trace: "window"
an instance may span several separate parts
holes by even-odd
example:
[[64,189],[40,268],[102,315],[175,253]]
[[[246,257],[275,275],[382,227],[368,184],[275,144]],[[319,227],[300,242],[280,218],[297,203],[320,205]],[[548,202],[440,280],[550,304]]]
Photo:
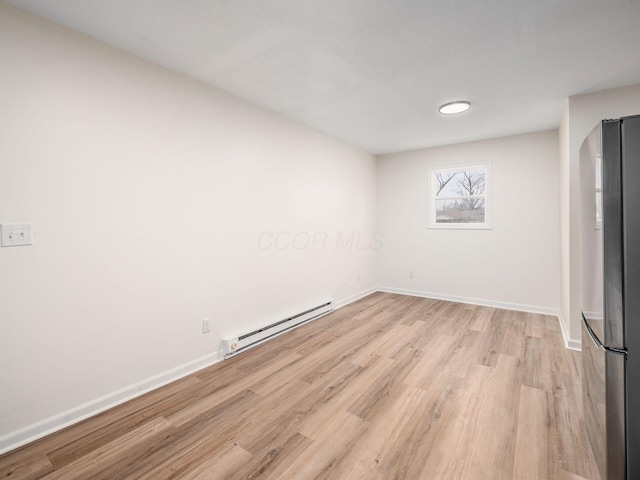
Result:
[[490,205],[488,193],[490,186],[490,164],[472,166],[430,170],[429,177],[430,185],[429,228],[482,229],[490,229]]

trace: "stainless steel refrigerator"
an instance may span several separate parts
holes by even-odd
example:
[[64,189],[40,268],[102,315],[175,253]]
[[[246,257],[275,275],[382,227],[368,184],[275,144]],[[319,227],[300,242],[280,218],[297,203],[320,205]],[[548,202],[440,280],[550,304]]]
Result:
[[582,321],[583,402],[586,427],[593,453],[603,480],[640,480],[640,115],[613,120],[605,120],[595,127],[580,148],[581,290]]

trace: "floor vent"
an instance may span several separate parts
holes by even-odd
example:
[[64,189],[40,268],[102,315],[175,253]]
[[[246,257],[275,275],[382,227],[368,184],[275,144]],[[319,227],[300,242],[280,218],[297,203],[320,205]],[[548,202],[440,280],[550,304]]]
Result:
[[235,355],[252,347],[262,343],[276,336],[317,318],[331,312],[333,309],[332,302],[330,301],[295,315],[233,338],[224,338],[222,347],[225,359]]

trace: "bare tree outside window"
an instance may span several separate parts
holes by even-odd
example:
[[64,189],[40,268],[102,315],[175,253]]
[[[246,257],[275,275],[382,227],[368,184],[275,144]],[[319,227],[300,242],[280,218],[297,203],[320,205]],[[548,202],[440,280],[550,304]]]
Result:
[[436,196],[444,189],[447,185],[459,172],[447,172],[445,173],[436,173],[436,177],[438,184],[438,190]]
[[487,181],[489,165],[443,170],[435,170],[431,172],[432,192],[430,225],[434,227],[453,228],[489,228],[487,220]]

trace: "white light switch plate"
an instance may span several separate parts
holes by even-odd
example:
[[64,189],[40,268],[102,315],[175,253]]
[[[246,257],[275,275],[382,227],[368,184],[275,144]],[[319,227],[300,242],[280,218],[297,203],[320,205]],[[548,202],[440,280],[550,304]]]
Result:
[[32,245],[32,224],[0,224],[1,233],[0,238],[2,247]]

